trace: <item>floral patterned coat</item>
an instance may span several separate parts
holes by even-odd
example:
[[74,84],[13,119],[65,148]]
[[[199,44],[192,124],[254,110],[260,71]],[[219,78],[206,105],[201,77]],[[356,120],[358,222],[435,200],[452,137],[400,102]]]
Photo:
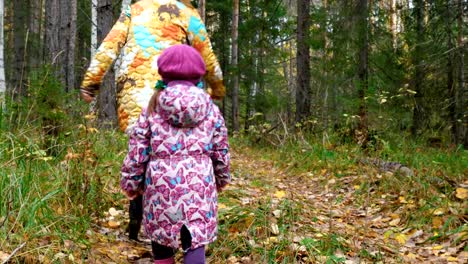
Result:
[[154,241],[162,245],[178,248],[180,241],[180,230],[184,224],[192,235],[192,248],[196,248],[214,241],[217,235],[217,188],[221,188],[230,182],[230,159],[227,132],[223,118],[218,108],[211,100],[208,94],[203,90],[186,81],[171,82],[160,94],[156,111],[150,114],[143,110],[130,136],[129,143],[129,151],[124,161],[121,171],[121,188],[127,193],[132,195],[144,188],[144,214],[143,221],[146,234]]
[[209,86],[208,91],[214,99],[221,99],[225,94],[225,90],[222,73],[218,62],[214,54],[204,25],[196,9],[175,0],[142,0],[130,6],[126,12],[124,12],[103,41],[92,59],[81,86],[81,91],[92,96],[97,92],[105,74],[115,60],[116,61],[117,101],[119,125],[122,131],[131,132],[131,128],[138,118],[142,108],[147,106],[148,101],[152,94],[155,84],[160,78],[157,67],[157,59],[164,49],[176,44],[189,44],[198,50],[205,61],[207,72],[205,78]]

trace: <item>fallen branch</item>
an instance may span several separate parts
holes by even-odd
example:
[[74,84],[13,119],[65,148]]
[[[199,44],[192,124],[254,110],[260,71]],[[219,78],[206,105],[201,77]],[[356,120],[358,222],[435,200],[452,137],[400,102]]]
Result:
[[20,250],[26,245],[26,242],[24,242],[11,253],[8,258],[7,258],[1,263],[4,264],[8,263],[11,258]]
[[401,175],[409,176],[413,176],[413,171],[408,167],[398,162],[389,162],[376,158],[361,158],[363,159],[359,159],[359,162],[363,164],[369,164],[378,167],[381,171],[390,172],[397,172],[403,174]]

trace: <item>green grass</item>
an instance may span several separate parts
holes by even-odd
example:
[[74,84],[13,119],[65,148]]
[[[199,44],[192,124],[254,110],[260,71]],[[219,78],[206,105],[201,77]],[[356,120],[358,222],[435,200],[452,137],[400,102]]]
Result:
[[45,135],[39,118],[26,123],[24,118],[14,118],[25,114],[9,113],[10,116],[3,115],[0,136],[0,246],[3,252],[10,252],[26,241],[25,247],[15,255],[14,262],[21,263],[29,261],[44,262],[52,261],[54,255],[62,250],[64,241],[71,240],[77,244],[75,255],[85,256],[89,243],[85,233],[99,215],[122,197],[116,188],[118,184],[120,166],[126,147],[126,138],[122,133],[111,131],[93,132],[91,123],[85,119],[71,120],[60,120],[61,125],[56,135],[50,136]]

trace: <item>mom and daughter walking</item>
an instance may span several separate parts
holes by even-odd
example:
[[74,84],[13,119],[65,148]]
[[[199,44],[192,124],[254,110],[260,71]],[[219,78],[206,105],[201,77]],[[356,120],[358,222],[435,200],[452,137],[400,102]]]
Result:
[[[85,101],[90,102],[98,91],[104,75],[117,57],[121,57],[116,74],[116,78],[119,89],[117,97],[119,124],[121,129],[129,135],[128,152],[121,169],[121,188],[130,200],[130,216],[129,237],[136,240],[141,221],[146,233],[152,242],[154,263],[174,263],[174,254],[177,248],[183,248],[185,263],[205,263],[205,246],[215,240],[217,235],[217,195],[230,181],[230,159],[226,125],[219,109],[211,99],[221,99],[225,93],[221,70],[212,49],[205,27],[196,10],[188,1],[164,0],[141,0],[130,7],[122,14],[97,51],[84,78],[81,88],[81,95]],[[209,89],[203,90],[202,77],[208,82]]]

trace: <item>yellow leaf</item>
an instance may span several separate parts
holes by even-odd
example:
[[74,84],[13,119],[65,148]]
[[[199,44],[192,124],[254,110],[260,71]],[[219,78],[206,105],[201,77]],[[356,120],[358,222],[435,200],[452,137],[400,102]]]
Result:
[[354,185],[354,189],[357,190],[361,189],[360,188],[360,185]]
[[439,250],[443,249],[443,245],[438,245],[431,248],[434,250]]
[[451,257],[451,256],[447,258],[447,261],[452,262],[458,262],[458,258],[454,257]]
[[218,209],[225,209],[228,207],[224,204],[220,203],[218,205]]
[[404,204],[408,203],[405,198],[406,197],[400,196],[399,198],[399,202],[403,204]]
[[445,210],[442,208],[438,208],[433,212],[433,216],[434,215],[438,216],[443,215],[445,214]]
[[391,236],[393,233],[393,231],[389,230],[385,232],[384,235],[384,240],[386,240],[391,237]]
[[276,193],[275,191],[275,195],[274,193],[275,197],[277,197],[279,199],[283,199],[281,198],[285,197],[286,193],[283,191],[277,191]]
[[396,240],[402,245],[406,244],[406,242],[408,239],[408,237],[404,234],[399,233],[395,235],[395,240]]
[[456,191],[456,197],[462,200],[464,200],[468,198],[468,189],[462,188],[457,188]]
[[88,132],[93,133],[98,133],[99,132],[96,128],[90,127],[89,129],[88,127]]
[[434,229],[439,229],[443,224],[443,219],[440,217],[434,217],[432,220],[432,225]]
[[89,115],[85,115],[84,118],[88,120],[94,120],[96,117],[96,115],[92,114],[87,114]]

